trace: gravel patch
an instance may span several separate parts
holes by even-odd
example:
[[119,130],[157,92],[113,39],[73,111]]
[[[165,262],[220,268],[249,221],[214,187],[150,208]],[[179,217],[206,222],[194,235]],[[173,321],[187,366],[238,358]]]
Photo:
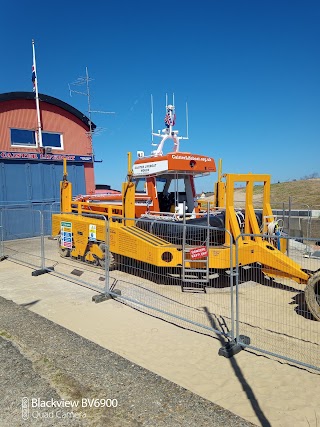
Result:
[[[27,426],[31,425],[52,426],[54,422],[49,418],[38,418],[39,413],[35,409],[33,415],[37,418],[33,418],[29,410],[29,420],[22,419],[22,410],[21,405],[23,397],[32,396],[36,396],[42,400],[49,401],[50,399],[59,400],[61,399],[58,393],[35,370],[31,361],[22,354],[11,341],[11,337],[2,332],[7,338],[0,337],[0,411],[1,415],[0,426]],[[67,410],[62,413],[55,413],[54,425],[59,426],[85,426],[86,424],[81,420],[70,418],[61,418],[67,414]],[[45,411],[39,411],[43,414]]]
[[[143,368],[104,348],[12,302],[0,297],[0,411],[1,415],[0,426],[71,426],[146,427],[231,426],[236,427],[253,425],[219,406]],[[28,421],[22,421],[21,402],[22,397],[27,397],[30,403],[36,398],[45,401],[67,401],[78,402],[78,408],[42,408],[34,410],[30,405]],[[117,403],[117,407],[105,407],[105,403],[112,404],[105,399],[113,399],[113,405]],[[93,407],[88,409],[88,399],[97,399]],[[53,419],[43,418],[52,413]],[[32,417],[35,411],[38,418]],[[68,418],[62,419],[63,414]]]

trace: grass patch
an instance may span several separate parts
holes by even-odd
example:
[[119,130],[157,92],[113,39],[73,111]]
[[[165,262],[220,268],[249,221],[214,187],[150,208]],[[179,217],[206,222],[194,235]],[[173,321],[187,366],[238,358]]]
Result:
[[4,331],[0,331],[0,336],[7,339],[11,339],[12,337],[8,332]]
[[[286,208],[288,208],[289,198],[291,196],[292,209],[308,209],[308,205],[311,208],[320,210],[320,179],[311,179],[307,180],[303,180],[279,183],[271,184],[271,207],[278,207],[284,203]],[[263,193],[263,186],[258,185],[254,187],[254,194],[258,195]],[[242,188],[240,191],[244,191]]]

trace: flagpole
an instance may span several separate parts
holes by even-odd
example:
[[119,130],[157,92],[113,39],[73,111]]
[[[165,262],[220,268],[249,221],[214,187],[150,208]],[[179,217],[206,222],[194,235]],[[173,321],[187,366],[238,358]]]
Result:
[[36,98],[35,96],[36,101],[37,119],[38,139],[38,146],[42,147],[42,133],[41,118],[40,113],[39,96],[38,92],[37,75],[36,64],[35,51],[34,40],[32,40],[33,58],[33,68],[34,78],[33,76],[34,83],[34,87]]

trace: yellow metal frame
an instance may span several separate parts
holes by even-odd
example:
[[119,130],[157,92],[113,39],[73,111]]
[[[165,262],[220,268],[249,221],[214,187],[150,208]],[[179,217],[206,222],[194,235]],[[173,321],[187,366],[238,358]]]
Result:
[[[159,267],[181,267],[183,262],[182,247],[168,242],[135,226],[135,186],[132,181],[131,156],[128,152],[128,180],[122,186],[122,209],[113,205],[94,204],[101,209],[100,213],[109,221],[108,228],[105,220],[94,217],[82,216],[83,213],[92,213],[97,216],[97,211],[91,211],[91,202],[72,202],[72,185],[67,180],[66,165],[64,161],[64,173],[63,180],[60,184],[61,192],[61,214],[54,214],[52,218],[52,236],[59,236],[61,229],[61,222],[67,221],[72,223],[73,237],[73,247],[69,253],[73,257],[94,261],[94,255],[103,260],[105,255],[99,246],[99,242],[109,242],[109,249],[112,253],[127,257]],[[234,187],[236,182],[243,182],[246,187],[246,194],[244,228],[244,233],[258,235],[265,231],[267,226],[273,219],[270,203],[270,176],[265,174],[260,175],[252,174],[221,174],[221,160],[219,166],[217,189],[219,193],[216,197],[215,204],[221,208],[225,207],[225,244],[218,247],[209,247],[209,269],[230,269],[230,251],[232,251],[233,267],[236,263],[236,249],[233,243],[237,241],[238,249],[238,265],[246,265],[258,262],[262,264],[265,273],[271,276],[277,276],[290,277],[298,281],[308,281],[309,275],[302,271],[301,267],[267,241],[260,236],[241,236],[241,232],[234,208]],[[255,181],[263,184],[262,217],[266,219],[264,226],[265,230],[260,230],[253,204],[253,190]],[[185,264],[185,268],[202,268],[204,264],[203,260],[198,263],[188,262],[188,254]],[[89,225],[96,225],[96,241],[89,241]],[[72,211],[79,214],[73,216]],[[105,236],[108,229],[109,236]],[[115,217],[113,222],[110,217]]]
[[[73,248],[70,255],[75,258],[83,257],[89,252],[96,255],[103,260],[104,254],[99,247],[99,242],[109,241],[109,251],[115,254],[132,258],[138,261],[144,262],[161,267],[175,267],[181,265],[182,259],[181,252],[181,248],[151,234],[133,225],[127,225],[128,221],[109,221],[108,227],[106,222],[102,219],[93,218],[69,214],[54,214],[52,218],[52,235],[58,236],[61,229],[61,223],[67,221],[72,223],[73,237]],[[96,242],[90,242],[89,235],[89,229],[90,225],[96,225]],[[87,260],[93,260],[87,255]],[[109,233],[109,236],[106,235],[106,229]]]
[[63,179],[60,183],[60,206],[61,212],[71,212],[72,210],[71,206],[72,198],[72,184],[67,179],[67,168],[66,159],[63,159]]
[[[270,175],[254,174],[225,174],[226,182],[225,187],[226,213],[225,228],[230,231],[235,240],[241,233],[234,206],[234,189],[235,183],[242,182],[245,184],[246,192],[244,234],[260,234],[266,230],[260,230],[256,217],[253,201],[253,193],[254,183],[258,182],[263,183],[262,218],[266,218],[265,228],[269,222],[273,221],[273,215],[270,203]],[[230,234],[226,232],[225,240],[226,244],[230,244]],[[245,236],[243,240],[238,242],[240,246],[244,240],[251,240],[250,236]],[[257,236],[254,240],[261,242],[262,238]]]

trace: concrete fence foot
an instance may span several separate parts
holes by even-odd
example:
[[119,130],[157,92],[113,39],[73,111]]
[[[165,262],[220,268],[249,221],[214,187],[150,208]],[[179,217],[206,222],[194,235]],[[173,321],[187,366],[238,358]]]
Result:
[[[95,295],[92,297],[92,301],[96,303],[100,303],[111,299],[115,299],[117,297],[115,296],[121,295],[121,291],[117,289],[113,289],[112,292],[112,294],[110,293],[101,294]],[[115,294],[117,295],[112,295]]]
[[250,344],[250,338],[246,336],[240,334],[239,339],[240,337],[240,341],[239,343],[235,340],[226,343],[226,345],[220,348],[218,354],[223,357],[230,358],[238,353],[245,348],[245,346]]
[[33,271],[32,274],[32,276],[37,276],[52,272],[53,270],[54,272],[54,268],[53,266],[51,267],[45,268]]

